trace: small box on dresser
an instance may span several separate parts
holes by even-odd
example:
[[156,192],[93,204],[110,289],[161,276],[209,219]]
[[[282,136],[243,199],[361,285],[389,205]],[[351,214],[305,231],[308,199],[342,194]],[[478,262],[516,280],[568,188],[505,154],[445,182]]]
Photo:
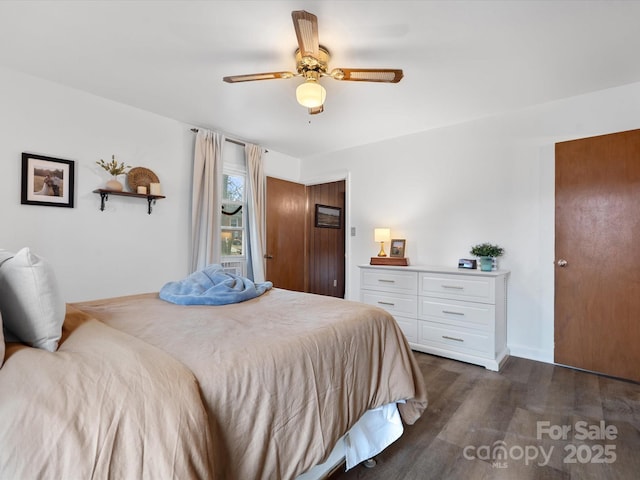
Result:
[[497,371],[507,358],[509,353],[506,342],[506,312],[508,271],[498,271],[484,272],[476,270],[461,270],[453,268],[424,266],[394,267],[361,265],[361,302],[384,308],[393,315],[413,349],[484,366],[488,369]]

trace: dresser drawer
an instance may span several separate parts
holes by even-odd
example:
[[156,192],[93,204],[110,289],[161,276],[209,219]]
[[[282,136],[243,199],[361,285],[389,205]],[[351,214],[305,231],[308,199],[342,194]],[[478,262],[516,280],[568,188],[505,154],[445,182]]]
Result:
[[380,307],[388,311],[393,315],[407,316],[416,318],[417,314],[417,297],[398,293],[389,293],[367,290],[362,290],[361,295],[361,301],[364,303]]
[[441,324],[420,320],[418,326],[418,343],[422,345],[454,351],[483,357],[492,358],[494,354],[492,340],[490,336],[478,331],[471,331],[449,327]]
[[495,303],[495,279],[491,277],[480,277],[457,275],[446,275],[434,273],[422,272],[419,279],[419,287],[418,294],[421,295],[488,303]]
[[418,321],[414,318],[408,318],[400,316],[393,316],[408,341],[412,343],[417,343],[418,339]]
[[492,331],[495,320],[495,306],[491,304],[469,302],[431,297],[419,297],[418,306],[418,318],[426,320],[434,321],[445,324],[479,329],[487,332]]
[[403,293],[417,295],[418,276],[417,272],[376,269],[363,269],[361,277],[361,288]]

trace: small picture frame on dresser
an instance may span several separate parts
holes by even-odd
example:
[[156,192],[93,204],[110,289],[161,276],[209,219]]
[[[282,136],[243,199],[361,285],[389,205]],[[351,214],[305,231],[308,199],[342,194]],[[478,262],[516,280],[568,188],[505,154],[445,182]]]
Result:
[[477,269],[477,261],[474,259],[460,259],[458,263],[458,268],[469,269]]
[[404,258],[405,253],[406,239],[392,239],[390,249],[390,257]]

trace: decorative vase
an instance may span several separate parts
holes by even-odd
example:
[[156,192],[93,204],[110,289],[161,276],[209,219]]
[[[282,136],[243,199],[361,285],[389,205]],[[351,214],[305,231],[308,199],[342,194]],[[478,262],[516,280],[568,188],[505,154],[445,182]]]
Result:
[[483,271],[491,271],[493,267],[493,257],[483,256],[484,257],[480,257],[480,270]]
[[106,185],[106,189],[114,191],[122,191],[123,189],[123,184],[119,181],[118,181],[116,176],[114,176],[111,180],[107,181]]

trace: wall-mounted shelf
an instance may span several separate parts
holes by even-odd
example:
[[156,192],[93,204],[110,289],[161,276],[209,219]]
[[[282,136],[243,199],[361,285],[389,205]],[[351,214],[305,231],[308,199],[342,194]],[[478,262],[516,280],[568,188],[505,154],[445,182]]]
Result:
[[100,210],[104,212],[105,203],[108,199],[109,195],[123,196],[132,197],[142,198],[146,198],[148,203],[148,214],[152,214],[152,205],[155,205],[157,199],[162,199],[167,197],[161,195],[141,194],[130,192],[117,191],[104,189],[97,189],[92,192],[99,194],[101,198],[101,203]]

